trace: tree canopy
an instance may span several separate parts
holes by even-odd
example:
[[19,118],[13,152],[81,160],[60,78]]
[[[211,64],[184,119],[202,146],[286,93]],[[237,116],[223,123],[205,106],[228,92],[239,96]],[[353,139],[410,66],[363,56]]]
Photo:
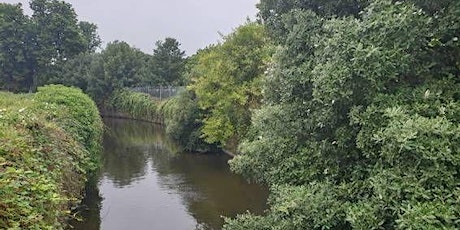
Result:
[[33,12],[32,16],[27,16],[23,13],[21,4],[15,5],[1,3],[0,8],[0,34],[2,34],[0,57],[5,60],[0,76],[2,77],[3,88],[14,91],[32,91],[40,84],[46,82],[56,74],[60,67],[60,64],[82,53],[94,51],[96,47],[100,45],[100,40],[96,32],[97,27],[93,24],[88,22],[78,22],[76,13],[70,4],[63,1],[53,0],[32,0],[29,5]]
[[162,41],[160,40],[155,43],[156,48],[153,51],[153,55],[150,61],[147,66],[147,70],[145,78],[143,81],[144,84],[149,85],[182,85],[184,82],[184,73],[186,61],[185,56],[185,51],[180,50],[180,42],[173,38],[167,37]]
[[210,143],[217,143],[230,147],[238,143],[233,143],[246,135],[247,129],[250,124],[251,110],[257,107],[260,102],[260,88],[259,83],[270,55],[269,41],[262,26],[255,23],[249,23],[239,27],[231,34],[225,37],[222,43],[208,48],[199,52],[196,57],[196,63],[190,71],[190,77],[192,81],[190,87],[196,94],[199,106],[204,110],[208,112],[204,120],[204,125],[202,129],[203,136],[206,141]]

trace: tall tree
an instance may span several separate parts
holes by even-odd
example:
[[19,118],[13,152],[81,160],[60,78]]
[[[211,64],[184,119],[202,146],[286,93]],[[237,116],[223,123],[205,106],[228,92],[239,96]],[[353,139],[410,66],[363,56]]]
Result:
[[250,123],[251,109],[257,108],[261,100],[260,91],[260,83],[261,77],[267,65],[270,55],[270,44],[263,27],[256,23],[249,23],[239,27],[232,33],[224,38],[223,43],[208,48],[198,53],[194,60],[196,63],[190,72],[192,83],[190,87],[196,94],[198,98],[198,103],[202,109],[209,112],[204,121],[204,125],[202,130],[203,136],[207,142],[220,144],[235,151],[239,140],[246,135],[247,129]]
[[141,71],[145,65],[147,60],[147,56],[139,50],[130,46],[130,45],[125,42],[115,41],[107,45],[106,49],[102,51],[101,56],[104,74],[103,77],[105,95],[110,94],[113,90],[125,87],[131,87],[136,85],[140,82],[141,76]]
[[183,75],[185,64],[185,51],[180,50],[180,43],[176,39],[167,37],[164,41],[158,41],[155,43],[156,47],[153,52],[153,55],[150,63],[149,64],[149,76],[144,80],[144,84],[153,85],[180,85],[184,82]]
[[[4,61],[2,77],[3,81],[3,87],[11,89],[24,91],[26,87],[30,92],[35,89],[37,85],[45,83],[60,77],[59,74],[63,63],[82,53],[89,52],[93,52],[100,42],[96,32],[96,26],[90,23],[84,22],[78,22],[76,13],[70,4],[63,1],[53,0],[32,0],[29,5],[33,12],[32,17],[28,17],[23,14],[20,4],[15,6],[6,4],[1,4],[0,21],[0,33],[2,37],[1,45],[2,49],[0,55]],[[14,66],[14,74],[12,71]]]
[[[37,64],[36,69],[37,75],[35,78],[34,85],[46,82],[47,78],[58,68],[61,63],[87,50],[85,38],[78,24],[77,16],[74,10],[70,4],[63,1],[53,0],[34,0],[30,2],[30,6],[33,11],[31,19],[36,33],[36,42],[32,48],[36,54]],[[41,79],[38,79],[38,74]]]
[[78,24],[82,34],[85,41],[86,51],[89,52],[95,52],[97,48],[99,48],[102,42],[97,32],[97,25],[94,24],[89,22],[84,21],[80,21]]
[[0,80],[0,88],[13,91],[17,91],[26,90],[22,87],[26,84],[27,80],[25,76],[29,75],[27,66],[26,53],[27,51],[25,42],[28,34],[28,29],[29,20],[23,13],[22,7],[20,4],[16,5],[12,5],[3,3],[0,3]]

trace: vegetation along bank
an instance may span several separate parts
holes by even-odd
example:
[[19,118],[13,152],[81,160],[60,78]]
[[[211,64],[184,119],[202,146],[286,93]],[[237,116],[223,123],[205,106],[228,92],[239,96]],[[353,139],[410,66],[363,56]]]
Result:
[[65,220],[70,216],[70,210],[81,198],[82,190],[85,184],[87,174],[98,167],[103,125],[94,102],[79,89],[55,85],[39,87],[37,94],[16,94],[0,91],[0,229],[60,229],[64,227]]
[[[341,1],[323,0],[261,0],[258,5],[258,21],[245,23],[217,44],[209,46],[186,58],[175,39],[169,38],[157,42],[152,55],[146,54],[124,42],[114,40],[98,53],[94,50],[100,44],[95,25],[78,21],[70,5],[60,1],[31,0],[33,15],[27,18],[19,5],[0,4],[0,33],[9,39],[0,40],[0,56],[5,63],[0,70],[0,88],[17,92],[32,91],[38,86],[53,83],[77,86],[93,98],[99,106],[108,106],[139,119],[151,120],[165,124],[167,132],[189,149],[203,149],[215,146],[238,151],[239,155],[230,162],[231,169],[251,180],[267,184],[271,187],[270,208],[263,216],[247,214],[226,220],[225,229],[460,229],[460,22],[460,1],[450,0],[345,0]],[[12,110],[2,111],[2,120],[9,117],[9,123],[1,122],[12,138],[20,134],[37,135],[34,130],[53,125],[60,128],[60,110],[39,110],[36,106],[25,108],[5,102],[4,108],[14,107],[18,117],[35,107],[37,116],[50,125],[27,125],[28,119],[13,119]],[[7,196],[1,210],[20,210],[38,224],[54,215],[38,216],[30,213],[28,201],[10,201],[23,184],[10,182],[29,176],[31,170],[15,172],[13,157],[7,159],[2,156],[1,171],[14,179],[0,179],[7,184],[1,196]],[[156,101],[146,95],[131,92],[124,89],[147,85],[187,86],[187,91],[168,101]],[[61,127],[85,147],[87,143],[79,135],[78,126]],[[47,148],[25,148],[33,138],[23,138],[13,143],[29,151],[48,151]],[[17,95],[23,103],[39,104],[38,96]],[[65,25],[68,33],[56,32],[54,24]],[[35,46],[31,35],[44,42],[42,46]],[[5,217],[1,221],[16,221],[28,219]],[[19,160],[20,164],[36,165],[32,161]],[[17,154],[17,148],[10,147],[9,154]],[[59,36],[76,32],[81,36]],[[46,157],[39,157],[36,162],[48,161]],[[58,115],[46,115],[54,111]],[[56,142],[60,138],[48,138]]]

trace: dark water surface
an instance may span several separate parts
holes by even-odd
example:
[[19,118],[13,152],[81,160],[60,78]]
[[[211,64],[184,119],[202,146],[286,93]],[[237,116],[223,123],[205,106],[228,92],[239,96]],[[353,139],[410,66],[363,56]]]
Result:
[[255,184],[249,184],[242,178],[231,173],[227,164],[229,157],[223,154],[200,154],[180,153],[174,142],[167,138],[162,127],[153,124],[135,121],[115,119],[105,119],[107,130],[104,140],[103,166],[98,175],[94,176],[87,187],[87,195],[83,203],[83,222],[73,223],[74,229],[88,230],[95,229],[113,230],[122,229],[140,230],[145,229],[171,230],[206,229],[221,229],[223,222],[222,216],[233,217],[248,210],[261,215],[266,207],[267,189]]

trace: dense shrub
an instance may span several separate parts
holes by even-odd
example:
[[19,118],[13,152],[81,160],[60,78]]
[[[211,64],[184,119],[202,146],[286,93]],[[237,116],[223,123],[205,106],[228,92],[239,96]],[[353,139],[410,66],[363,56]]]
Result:
[[192,83],[188,88],[193,91],[198,99],[197,103],[201,109],[205,111],[203,118],[203,126],[201,130],[201,136],[206,142],[217,144],[228,150],[236,153],[238,144],[246,135],[251,122],[251,111],[259,107],[261,99],[261,92],[260,81],[271,55],[273,49],[262,25],[254,22],[249,22],[237,28],[230,34],[224,37],[222,43],[207,48],[198,52],[194,58],[195,64],[190,66],[189,77]]
[[89,170],[93,169],[97,167],[99,155],[101,148],[101,139],[103,131],[103,127],[96,104],[87,95],[83,94],[81,90],[76,88],[71,88],[59,85],[52,85],[45,87],[40,87],[34,98],[36,101],[41,102],[42,109],[46,109],[46,105],[53,104],[67,108],[68,112],[63,115],[57,115],[54,117],[48,117],[58,124],[76,140],[84,146],[92,155],[90,157],[93,165],[87,165]]
[[69,207],[80,199],[87,172],[96,167],[102,134],[102,123],[94,103],[78,89],[59,86],[41,87],[36,95],[16,95],[9,93],[0,93],[0,229],[61,229],[64,225],[65,218],[69,216]]
[[194,150],[207,151],[215,147],[215,145],[207,144],[201,137],[201,129],[203,125],[203,111],[199,109],[198,103],[194,93],[190,91],[185,91],[165,102],[160,108],[160,113],[163,118],[164,124],[166,128],[166,133],[179,143],[185,150],[192,151]]
[[[459,40],[460,1],[405,1],[373,0],[357,14],[346,17],[325,17],[313,9],[295,7],[271,18],[285,32],[279,40],[280,46],[274,58],[272,67],[264,79],[263,104],[253,117],[248,137],[240,147],[242,154],[231,160],[231,169],[254,180],[265,182],[274,187],[270,209],[264,217],[245,215],[227,222],[226,229],[240,229],[244,226],[256,229],[460,229],[460,124]],[[277,12],[276,8],[288,6],[287,1],[262,1],[264,6],[271,5],[275,10],[267,9],[266,13]],[[320,6],[328,1],[311,0]],[[334,1],[341,4],[349,1]]]

